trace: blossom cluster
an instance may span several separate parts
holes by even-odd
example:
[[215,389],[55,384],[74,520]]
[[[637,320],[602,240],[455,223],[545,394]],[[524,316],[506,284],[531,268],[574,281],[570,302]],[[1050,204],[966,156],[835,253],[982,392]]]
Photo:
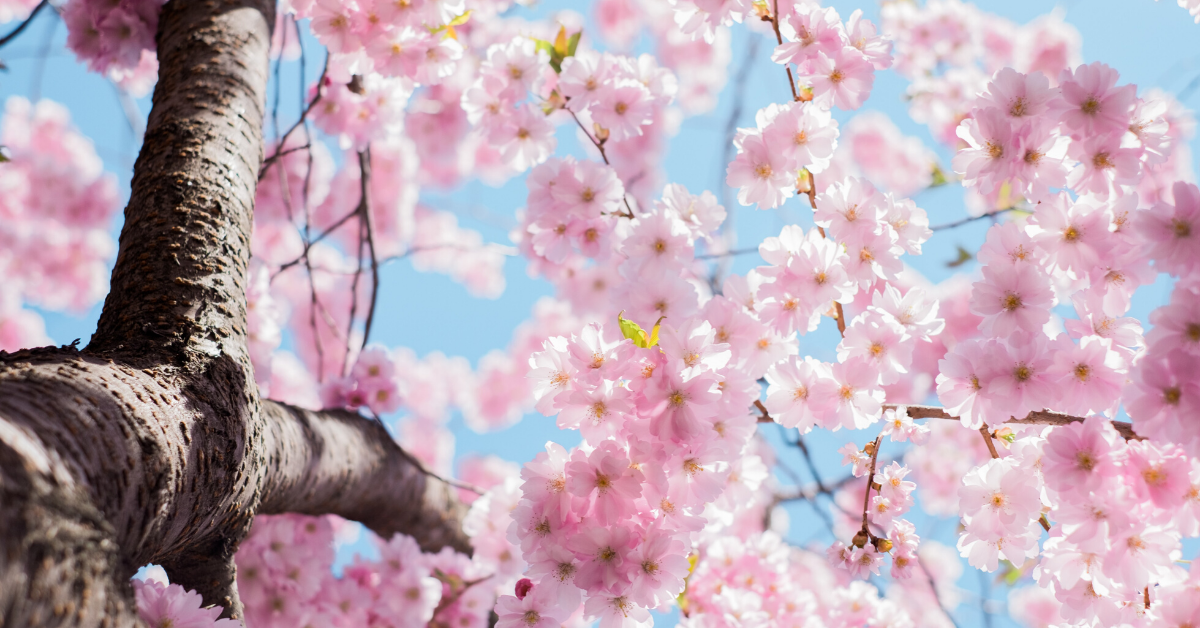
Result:
[[[308,626],[403,628],[421,628],[433,622],[466,628],[487,626],[489,613],[495,598],[496,579],[487,567],[447,547],[436,554],[424,553],[411,537],[398,534],[386,541],[373,536],[379,557],[371,561],[358,556],[337,578],[332,571],[336,546],[354,540],[358,533],[351,523],[333,516],[313,517],[294,515],[264,516],[257,516],[251,533],[236,552],[239,594],[245,608],[245,625],[257,628]],[[139,616],[150,625],[198,628],[231,628],[244,625],[240,620],[218,619],[222,609],[205,605],[199,594],[169,582],[161,568],[150,566],[145,578],[133,580]]]
[[716,340],[716,331],[707,320],[692,318],[654,330],[661,345],[640,346],[603,325],[591,324],[569,338],[557,337],[546,341],[545,351],[530,358],[540,411],[558,414],[559,427],[581,430],[585,442],[570,452],[553,443],[521,472],[524,482],[511,529],[530,568],[528,572],[543,605],[534,612],[560,620],[569,616],[585,595],[584,612],[610,627],[648,619],[646,610],[670,603],[682,590],[693,535],[705,525],[705,509],[719,500],[727,500],[717,510],[727,511],[739,490],[755,490],[765,477],[766,469],[758,457],[745,451],[755,421],[747,411],[755,393],[754,381],[736,378],[730,345]]
[[156,78],[158,70],[155,37],[164,0],[122,0],[118,2],[91,0],[71,0],[62,7],[62,17],[68,28],[67,45],[81,61],[86,62],[90,70],[108,76],[137,95],[145,95]]
[[857,11],[843,24],[836,10],[799,2],[790,11],[776,17],[784,42],[775,49],[772,60],[789,68],[788,77],[792,80],[791,66],[795,65],[803,96],[784,106],[773,105],[761,110],[756,117],[756,129],[740,129],[734,141],[739,156],[728,168],[727,184],[739,190],[739,203],[766,209],[776,208],[798,190],[807,191],[813,183],[804,181],[805,174],[819,174],[829,166],[837,140],[837,126],[828,112],[834,106],[844,110],[858,109],[870,94],[876,71],[892,65],[891,40],[878,34],[874,25]]
[[11,326],[27,329],[36,337],[40,326],[32,312],[20,313],[19,303],[23,301],[50,310],[84,310],[105,296],[108,276],[107,264],[115,252],[115,245],[108,229],[119,206],[115,178],[106,173],[91,141],[74,129],[67,109],[51,101],[32,102],[17,96],[7,99],[0,131],[0,144],[7,150],[8,161],[0,167],[0,272],[5,278],[0,284],[0,329]]

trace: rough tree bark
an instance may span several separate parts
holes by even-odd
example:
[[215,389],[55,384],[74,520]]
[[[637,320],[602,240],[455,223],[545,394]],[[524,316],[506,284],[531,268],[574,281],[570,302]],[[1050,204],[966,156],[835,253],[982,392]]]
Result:
[[254,193],[263,151],[261,133],[274,0],[171,0],[163,9],[157,36],[160,76],[134,178],[109,293],[94,336],[87,348],[41,348],[0,355],[0,626],[137,626],[129,579],[143,563],[162,563],[173,581],[202,592],[207,602],[222,604],[226,617],[241,617],[232,556],[258,513],[333,513],[362,522],[380,534],[409,533],[430,551],[446,545],[468,549],[459,525],[462,509],[451,487],[424,472],[376,423],[344,411],[311,412],[260,399],[247,353],[245,285]]

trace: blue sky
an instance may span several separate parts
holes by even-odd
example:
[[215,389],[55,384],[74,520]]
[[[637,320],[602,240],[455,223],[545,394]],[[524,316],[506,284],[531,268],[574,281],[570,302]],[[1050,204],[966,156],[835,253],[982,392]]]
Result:
[[[522,258],[509,258],[506,268],[508,289],[498,300],[480,301],[443,276],[419,273],[402,262],[385,267],[374,339],[390,346],[410,346],[419,356],[435,350],[475,361],[490,350],[504,348],[517,324],[527,318],[536,299],[551,292],[548,284],[528,278]],[[1200,78],[1200,27],[1172,0],[1077,0],[1060,4],[1066,20],[1082,33],[1084,62],[1099,60],[1117,68],[1125,81],[1178,94]],[[45,11],[18,41],[0,51],[10,70],[0,73],[0,101],[14,95],[51,98],[68,106],[78,127],[94,141],[107,170],[117,175],[123,199],[128,199],[129,180],[139,142],[121,109],[115,90],[103,79],[87,72],[64,47],[65,27]],[[720,162],[724,128],[734,100],[726,91],[712,113],[687,119],[669,148],[664,164],[669,180],[685,184],[693,193],[706,189],[719,193],[726,164]],[[432,206],[457,212],[462,225],[480,230],[488,240],[508,244],[507,232],[515,210],[524,204],[525,186],[518,178],[498,189],[474,182],[451,194],[427,194],[424,200]],[[533,413],[511,430],[489,435],[472,434],[457,418],[452,423],[458,442],[458,453],[494,453],[523,463],[537,453],[548,438],[572,445],[578,436],[557,431],[552,420]],[[864,109],[888,113],[905,134],[921,137],[948,166],[950,153],[934,144],[926,129],[909,119],[901,96],[907,84],[897,74],[882,72]],[[769,61],[770,45],[761,45],[751,67],[741,126],[752,125],[754,112],[767,103],[787,100],[780,69]],[[906,260],[936,283],[950,274],[945,264],[958,243],[972,249],[982,242],[986,223],[979,223],[937,235],[926,247],[927,255]],[[795,201],[771,213],[735,206],[740,246],[752,245],[791,222],[810,224],[806,203]],[[98,305],[86,313],[45,313],[49,334],[57,344],[89,338],[100,310]],[[935,225],[964,215],[959,187],[949,186],[920,194],[916,199]],[[850,437],[860,442],[868,437],[841,433],[816,435],[809,441],[826,478],[843,475],[836,449]],[[978,2],[981,8],[1022,24],[1054,6],[1045,1]],[[830,539],[803,505],[793,508],[792,540]],[[837,332],[828,325],[801,340],[801,350],[830,360]],[[1134,315],[1142,318],[1167,297],[1169,285],[1166,281],[1144,288],[1135,300]],[[751,33],[735,27],[730,76],[745,59]],[[878,4],[838,0],[830,3],[845,16],[859,6],[878,23]],[[546,0],[531,12],[538,15],[565,8],[580,10],[581,2]],[[560,131],[560,151],[584,155],[571,128]],[[981,624],[978,606],[962,606],[957,615],[961,626]],[[282,93],[298,94],[297,68],[285,66]],[[299,111],[294,97],[281,102],[281,125],[286,127]],[[932,536],[952,546],[955,525],[947,521]],[[741,273],[760,263],[756,255],[738,257],[733,270]],[[1200,109],[1200,90],[1193,86],[1183,105]],[[978,592],[979,582],[969,569],[960,585]],[[143,120],[150,107],[149,97],[137,102]],[[309,62],[310,80],[319,72],[319,63]],[[764,434],[778,443],[777,430],[767,429]],[[1192,140],[1193,153],[1200,151],[1200,140]],[[918,528],[934,532],[918,519]],[[799,460],[787,459],[799,469]]]

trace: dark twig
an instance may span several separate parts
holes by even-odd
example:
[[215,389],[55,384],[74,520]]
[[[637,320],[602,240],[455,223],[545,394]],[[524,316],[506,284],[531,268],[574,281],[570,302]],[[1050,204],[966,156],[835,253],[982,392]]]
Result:
[[988,449],[992,459],[997,459],[1000,457],[994,443],[994,437],[986,424],[979,428]]
[[368,197],[368,187],[371,170],[370,150],[369,145],[359,156],[363,202],[363,224],[371,267],[372,283],[371,296],[364,326],[362,347],[365,348],[369,340],[376,308],[380,282],[379,273],[379,262],[377,257],[372,215],[369,208]]
[[874,535],[870,532],[868,520],[871,493],[873,486],[878,454],[881,445],[882,437],[881,433],[871,445],[869,470],[867,476],[867,482],[864,494],[864,503],[862,515],[862,521],[861,534],[865,535],[867,539],[874,540]]
[[[328,68],[328,60],[317,82],[317,91],[313,98],[303,110],[298,120],[278,139],[275,153],[263,160],[260,168],[259,177],[261,181],[271,164],[283,156],[283,147],[292,133],[301,126],[306,126],[307,118],[313,107],[321,101],[324,93],[324,82]],[[301,82],[303,86],[303,76]]]
[[[576,122],[578,126],[584,133],[592,144],[597,148],[605,164],[611,166],[604,147],[605,140],[600,140],[593,136],[577,117],[576,113],[568,108],[564,107],[571,115]],[[615,215],[631,219],[634,218],[634,214],[626,194],[623,193],[623,200],[626,207],[626,213],[616,213]]]
[[315,238],[311,240],[305,239],[304,250],[300,256],[281,265],[272,275],[272,279],[291,267],[303,262],[307,259],[310,250],[313,246],[326,238],[352,218],[360,214],[357,206],[355,209],[336,221],[322,232]]
[[[773,0],[772,14],[768,21],[771,22],[778,46],[783,44],[779,24],[778,0]],[[795,80],[791,69],[790,64],[785,64],[789,85],[794,101],[799,101],[800,97],[797,91]]]
[[0,47],[1,47],[13,40],[35,19],[39,12],[49,4],[47,0],[42,0],[31,12],[29,16],[14,29],[0,39]]

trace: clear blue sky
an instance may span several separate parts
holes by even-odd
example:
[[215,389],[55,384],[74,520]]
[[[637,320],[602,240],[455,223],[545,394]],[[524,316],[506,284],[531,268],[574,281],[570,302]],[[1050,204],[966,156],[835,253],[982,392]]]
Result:
[[[420,355],[437,350],[474,361],[490,350],[505,347],[515,326],[527,317],[536,298],[550,293],[549,285],[528,278],[521,258],[508,258],[506,294],[494,301],[478,301],[444,276],[418,273],[399,263],[385,269],[375,339],[391,346],[408,345]],[[1172,0],[1077,0],[1060,5],[1066,20],[1082,33],[1084,62],[1100,60],[1120,70],[1123,80],[1177,94],[1200,75],[1200,27]],[[19,40],[0,51],[9,71],[0,73],[0,101],[12,95],[49,98],[68,105],[79,128],[94,140],[107,169],[117,176],[123,198],[128,198],[129,180],[139,142],[123,114],[114,90],[106,81],[87,72],[64,47],[65,27],[47,13],[39,17]],[[685,184],[694,192],[708,188],[719,193],[725,167],[720,161],[723,130],[734,98],[726,92],[714,112],[685,120],[664,161],[669,180]],[[488,240],[507,243],[507,230],[515,210],[524,204],[524,180],[517,179],[498,189],[474,183],[450,195],[427,195],[424,200],[434,207],[456,211],[463,225],[480,230]],[[489,436],[470,433],[457,418],[452,424],[458,439],[458,453],[493,453],[521,462],[530,459],[548,438],[571,444],[578,441],[575,434],[560,434],[551,420],[534,413],[510,430]],[[925,128],[908,119],[901,97],[906,83],[891,71],[879,74],[872,96],[863,109],[887,112],[906,134],[921,137],[948,164],[949,154],[934,144]],[[753,63],[741,126],[753,125],[753,112],[771,101],[786,101],[785,86],[769,56],[770,46],[762,45]],[[791,222],[809,223],[806,204],[795,201],[780,211],[766,212],[734,207],[741,246],[756,243]],[[971,248],[982,242],[985,223],[934,236],[925,257],[907,260],[935,282],[945,278],[955,244]],[[99,305],[87,312],[74,314],[45,313],[49,334],[57,344],[89,338],[99,312]],[[935,224],[963,216],[960,188],[951,185],[916,197]],[[1022,23],[1053,7],[1050,3],[1034,0],[979,2],[983,9]],[[836,450],[851,435],[841,432],[811,438],[822,472],[830,478],[842,475]],[[831,360],[835,334],[827,327],[802,339],[801,350]],[[1134,314],[1141,318],[1164,301],[1169,285],[1164,282],[1144,288],[1135,301]],[[798,505],[793,512],[792,540],[808,539],[823,528]],[[735,29],[730,76],[745,57],[749,35],[744,29]],[[878,4],[838,0],[830,3],[845,16],[859,6],[878,23]],[[585,3],[547,0],[531,12],[537,15],[564,8],[579,10]],[[962,606],[957,617],[962,626],[980,625],[978,606]],[[583,154],[570,129],[560,133],[560,150]],[[298,113],[295,99],[286,99],[280,107],[285,126]],[[285,69],[284,94],[298,93],[294,67]],[[756,256],[743,256],[735,262],[734,272],[744,272],[760,262]],[[952,546],[954,525],[946,523],[934,537]],[[1183,104],[1200,109],[1200,89],[1193,89]],[[977,592],[976,577],[968,571],[960,585]],[[138,102],[143,120],[150,107],[149,97]],[[1193,153],[1200,152],[1200,141],[1192,140]],[[314,77],[320,64],[308,64]],[[1,34],[12,25],[0,25]]]

